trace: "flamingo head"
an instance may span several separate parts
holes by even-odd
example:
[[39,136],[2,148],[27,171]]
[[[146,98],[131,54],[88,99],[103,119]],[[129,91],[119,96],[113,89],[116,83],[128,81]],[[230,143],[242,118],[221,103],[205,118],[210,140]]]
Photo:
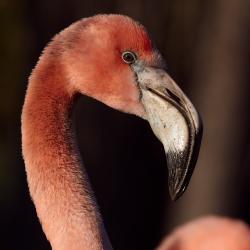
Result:
[[166,153],[169,172],[169,187],[171,198],[175,200],[183,193],[188,184],[196,162],[200,144],[201,134],[201,123],[197,112],[187,97],[166,72],[164,60],[153,45],[144,27],[128,17],[119,15],[99,15],[81,20],[72,25],[55,37],[53,44],[57,49],[62,64],[69,80],[71,91],[81,93],[93,97],[114,108],[125,112],[135,114],[149,121],[153,131],[163,145]]

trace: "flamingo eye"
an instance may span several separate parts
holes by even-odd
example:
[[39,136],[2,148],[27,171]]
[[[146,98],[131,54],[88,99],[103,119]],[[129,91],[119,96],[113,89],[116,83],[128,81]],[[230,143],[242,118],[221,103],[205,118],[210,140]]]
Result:
[[137,58],[136,54],[130,51],[126,51],[122,53],[122,58],[125,63],[130,64],[134,63],[137,59]]

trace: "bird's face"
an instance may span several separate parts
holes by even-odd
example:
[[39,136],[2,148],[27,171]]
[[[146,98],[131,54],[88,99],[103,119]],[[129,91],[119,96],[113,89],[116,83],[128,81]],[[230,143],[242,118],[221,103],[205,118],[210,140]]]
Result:
[[163,59],[157,51],[152,45],[151,41],[143,27],[129,18],[117,15],[110,15],[106,16],[98,16],[85,20],[78,24],[78,32],[82,27],[82,32],[76,40],[77,44],[74,48],[73,53],[70,54],[72,59],[68,65],[68,70],[70,77],[75,83],[75,88],[79,91],[101,101],[114,108],[128,113],[132,113],[140,116],[149,121],[152,129],[155,134],[162,143],[166,153],[169,172],[169,188],[172,199],[177,199],[185,190],[192,174],[196,161],[199,149],[201,136],[201,125],[198,113],[183,92],[171,78],[165,70]]

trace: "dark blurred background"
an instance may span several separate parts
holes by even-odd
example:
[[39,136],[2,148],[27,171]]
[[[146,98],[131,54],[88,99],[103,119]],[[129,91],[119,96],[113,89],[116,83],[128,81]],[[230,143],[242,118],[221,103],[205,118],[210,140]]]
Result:
[[204,135],[199,160],[188,190],[181,199],[174,203],[170,201],[167,188],[167,168],[164,153],[161,145],[154,136],[146,122],[136,117],[115,111],[98,102],[86,97],[81,98],[75,107],[75,118],[80,149],[108,231],[115,250],[153,249],[164,235],[169,232],[176,226],[202,215],[216,214],[239,218],[250,223],[250,135],[249,131],[250,105],[250,1],[246,0],[143,0],[105,0],[101,1],[71,0],[45,0],[41,1],[25,0],[0,0],[0,73],[1,77],[0,92],[0,225],[1,249],[40,250],[50,249],[36,216],[34,207],[29,196],[21,152],[20,131],[20,116],[28,77],[38,58],[41,51],[53,35],[80,18],[100,13],[119,13],[128,15],[144,24],[167,61],[169,72],[184,90],[200,112],[204,123]]

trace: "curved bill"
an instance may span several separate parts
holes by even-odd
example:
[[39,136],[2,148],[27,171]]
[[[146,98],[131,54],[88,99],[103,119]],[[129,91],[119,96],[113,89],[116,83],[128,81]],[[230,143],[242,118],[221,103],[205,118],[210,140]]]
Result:
[[157,137],[163,144],[166,155],[169,173],[169,190],[172,200],[178,199],[184,192],[189,182],[196,163],[199,151],[202,134],[202,127],[200,117],[192,104],[182,91],[164,70],[158,68],[146,67],[137,72],[138,81],[142,96],[141,100],[146,112],[147,118],[153,131]]

